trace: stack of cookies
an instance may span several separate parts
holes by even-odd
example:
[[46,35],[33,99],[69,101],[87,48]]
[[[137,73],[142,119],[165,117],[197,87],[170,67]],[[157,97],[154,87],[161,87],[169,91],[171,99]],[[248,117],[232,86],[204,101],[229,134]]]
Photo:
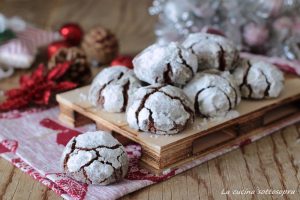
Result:
[[94,80],[89,93],[89,100],[94,106],[109,112],[126,112],[127,120],[130,126],[139,131],[168,135],[180,133],[188,124],[193,122],[195,116],[206,118],[211,118],[221,116],[236,108],[242,99],[262,99],[278,97],[284,86],[284,74],[274,66],[263,61],[243,59],[239,57],[239,52],[234,44],[226,38],[218,35],[203,33],[195,33],[190,35],[181,43],[172,43],[164,45],[158,44],[151,45],[136,56],[133,61],[134,69],[129,69],[123,66],[111,67],[100,72]]

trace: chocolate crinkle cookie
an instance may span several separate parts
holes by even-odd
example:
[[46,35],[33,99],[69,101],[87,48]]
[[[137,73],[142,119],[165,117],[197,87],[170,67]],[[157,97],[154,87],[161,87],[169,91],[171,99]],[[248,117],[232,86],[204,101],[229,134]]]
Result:
[[124,148],[116,139],[112,137],[110,133],[102,131],[97,131],[93,132],[87,132],[71,139],[64,150],[61,161],[64,172],[69,176],[74,179],[81,182],[91,184],[95,184],[106,185],[121,180],[126,175],[128,168],[128,160],[126,152]]
[[144,50],[134,58],[133,63],[134,67],[134,71],[137,77],[141,80],[150,84],[154,84],[158,83],[163,84],[169,84],[179,86],[185,85],[188,81],[192,79],[193,75],[197,72],[198,67],[197,62],[197,57],[189,51],[180,46],[176,43],[171,43],[168,45],[163,45],[155,44],[149,47]]
[[221,71],[230,70],[234,68],[239,56],[238,51],[233,43],[229,40],[222,36],[205,33],[194,33],[190,34],[182,44],[185,48],[189,49],[197,56],[198,60],[199,69],[207,69],[212,68],[217,69]]
[[89,92],[88,98],[91,103],[95,106],[103,109],[108,112],[122,112],[126,111],[127,105],[129,104],[132,94],[141,86],[141,82],[135,77],[134,72],[126,67],[122,66],[115,66],[104,69],[94,79]]
[[197,73],[193,79],[184,87],[184,91],[191,100],[192,100],[196,114],[198,114],[203,117],[216,117],[229,111],[236,107],[240,103],[241,97],[239,90],[235,81],[229,72],[222,72],[215,70],[207,70],[200,73]]
[[241,60],[237,68],[232,72],[238,84],[243,98],[250,99],[258,99],[271,98],[275,98],[279,96],[284,87],[284,76],[282,72],[278,68],[271,64],[264,61],[241,59]]
[[188,123],[193,121],[194,117],[194,111],[192,105],[190,101],[181,89],[175,87],[170,85],[165,85],[155,84],[149,86],[140,88],[134,95],[133,104],[128,108],[127,113],[127,121],[130,127],[140,131],[149,132],[157,134],[175,134],[183,130]]

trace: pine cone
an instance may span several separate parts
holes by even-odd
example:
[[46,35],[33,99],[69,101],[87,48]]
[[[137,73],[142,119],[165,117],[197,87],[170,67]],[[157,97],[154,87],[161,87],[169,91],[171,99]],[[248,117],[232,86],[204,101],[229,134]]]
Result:
[[61,77],[61,80],[64,80],[71,81],[80,85],[84,85],[89,83],[91,79],[91,70],[87,60],[85,52],[81,49],[77,47],[73,47],[69,48],[62,48],[57,51],[48,62],[48,69],[52,69],[54,67],[59,63],[62,63],[66,61],[70,61],[71,65],[64,76]]
[[108,30],[101,27],[96,27],[92,29],[84,36],[84,38],[82,44],[82,48],[83,48],[87,55],[89,60],[93,61],[95,60],[100,64],[107,64],[111,62],[117,55],[119,50],[119,46],[118,41],[114,34],[112,33]]

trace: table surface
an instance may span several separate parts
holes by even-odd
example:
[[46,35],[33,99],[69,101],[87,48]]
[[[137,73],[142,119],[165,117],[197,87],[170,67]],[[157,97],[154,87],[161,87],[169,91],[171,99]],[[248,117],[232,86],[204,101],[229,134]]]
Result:
[[[299,199],[300,175],[300,147],[299,143],[300,131],[300,124],[295,124],[258,141],[219,157],[161,183],[143,189],[123,197],[123,199],[204,199]],[[153,32],[156,18],[148,16],[147,9],[151,2],[150,0],[75,0],[69,1],[57,0],[49,1],[27,0],[0,0],[0,12],[9,16],[18,15],[37,26],[47,29],[57,30],[66,21],[79,22],[85,30],[98,24],[110,28],[120,40],[121,52],[125,54],[134,54],[144,48],[155,40]],[[16,168],[0,157],[0,199],[62,199],[53,192]],[[250,192],[254,190],[264,192],[268,189],[296,190],[296,193],[284,196],[276,195],[250,194],[246,195],[232,194],[239,191]],[[0,90],[4,90],[18,85],[18,77],[29,70],[23,70],[16,73],[13,77],[0,82]],[[231,191],[228,195],[222,194],[222,192]]]

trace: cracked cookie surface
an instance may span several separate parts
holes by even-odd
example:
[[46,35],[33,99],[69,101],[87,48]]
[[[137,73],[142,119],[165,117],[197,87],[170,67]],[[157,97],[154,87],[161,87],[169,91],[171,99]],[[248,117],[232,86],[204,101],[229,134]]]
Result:
[[185,85],[194,75],[198,71],[197,57],[186,49],[180,46],[176,43],[171,43],[168,45],[162,45],[156,44],[152,45],[144,50],[135,57],[133,61],[134,71],[137,77],[141,80],[146,82],[150,84],[154,84],[158,83],[163,84],[169,84],[179,86]]
[[133,93],[141,86],[141,82],[135,77],[134,72],[126,67],[122,66],[113,66],[115,67],[110,67],[103,70],[95,77],[91,86],[88,97],[89,101],[95,106],[103,109],[108,112],[122,112],[126,111],[127,106],[131,99]]
[[63,153],[61,160],[61,164],[63,169],[66,174],[76,180],[84,183],[105,185],[121,180],[126,175],[128,168],[128,160],[126,152],[124,148],[116,139],[112,137],[110,133],[102,131],[97,131],[93,132],[87,132],[71,139],[67,145]]
[[235,78],[238,84],[243,98],[250,99],[256,99],[275,98],[279,96],[284,87],[284,77],[282,72],[278,68],[271,64],[264,61],[242,59],[239,63],[237,68],[233,71],[233,75]]
[[182,44],[185,48],[189,49],[197,56],[198,60],[199,69],[208,69],[213,68],[217,69],[221,71],[230,70],[234,68],[237,60],[238,60],[238,52],[234,44],[229,40],[222,36],[205,33],[194,33],[190,34]]
[[197,73],[193,79],[185,86],[183,90],[192,101],[196,114],[197,114],[203,117],[214,117],[227,112],[231,110],[237,106],[241,100],[241,96],[239,90],[235,81],[229,72],[222,72],[215,70],[207,70],[200,73]]
[[130,127],[140,131],[149,132],[157,134],[174,134],[178,133],[183,130],[188,123],[193,121],[194,117],[194,110],[192,105],[190,101],[181,89],[175,87],[170,85],[165,85],[155,84],[145,87],[141,88],[135,93],[133,103],[127,110],[127,121]]

